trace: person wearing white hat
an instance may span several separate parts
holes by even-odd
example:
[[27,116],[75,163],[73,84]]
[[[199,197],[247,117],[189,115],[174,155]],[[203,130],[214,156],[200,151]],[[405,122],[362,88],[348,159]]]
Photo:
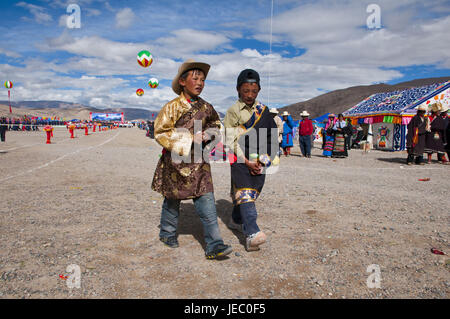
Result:
[[437,153],[438,161],[443,164],[449,164],[445,156],[446,154],[445,144],[447,143],[446,138],[446,134],[447,124],[443,117],[440,116],[441,110],[443,110],[443,105],[439,102],[434,102],[430,107],[431,113],[429,117],[430,129],[426,134],[425,141],[425,145],[424,152],[427,153],[428,159],[427,163],[431,165],[432,155],[433,153]]
[[291,151],[291,147],[293,147],[293,135],[294,123],[292,118],[290,114],[286,111],[284,111],[281,115],[281,116],[283,120],[283,129],[281,146],[286,157],[290,155]]
[[282,138],[283,130],[283,122],[279,116],[277,116],[279,113],[277,109],[275,108],[271,108],[270,111],[270,113],[274,114],[274,120],[277,126],[278,130],[278,144],[279,142],[278,155],[282,154],[281,153],[280,150],[283,137]]
[[[164,244],[172,248],[178,248],[177,229],[180,205],[181,200],[193,199],[195,209],[203,225],[203,231],[206,245],[205,254],[206,259],[215,259],[229,254],[232,250],[231,246],[225,245],[220,234],[217,217],[210,164],[206,162],[202,155],[200,162],[196,156],[196,151],[200,150],[219,134],[220,124],[219,116],[211,104],[205,101],[199,96],[203,90],[206,77],[210,68],[208,64],[189,60],[181,65],[172,83],[172,89],[179,96],[164,105],[155,120],[154,127],[155,140],[164,148],[156,168],[151,188],[164,196],[161,215],[159,237]],[[202,128],[197,132],[193,131],[197,128],[194,122],[202,122]]]
[[310,115],[307,111],[304,111],[299,115],[302,116],[302,120],[299,124],[298,132],[299,134],[299,144],[301,152],[304,157],[311,158],[311,149],[312,139],[311,137],[314,131],[314,128],[312,122],[309,118],[309,114]]
[[415,163],[419,165],[424,165],[423,158],[423,154],[425,146],[425,138],[427,130],[427,120],[425,117],[426,112],[429,108],[425,105],[421,104],[417,109],[417,113],[411,120],[407,127],[407,139],[406,143],[408,155],[407,160],[407,165],[412,165],[415,158]]

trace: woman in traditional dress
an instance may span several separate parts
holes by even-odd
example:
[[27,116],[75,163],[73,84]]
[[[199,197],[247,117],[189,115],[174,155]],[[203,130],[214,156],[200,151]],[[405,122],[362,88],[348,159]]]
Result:
[[426,134],[425,141],[425,147],[424,152],[428,154],[428,159],[427,163],[431,165],[432,155],[433,153],[437,153],[438,157],[438,161],[443,164],[449,164],[445,157],[446,149],[445,151],[446,137],[446,122],[440,115],[441,110],[443,109],[441,103],[437,102],[431,105],[431,114],[429,117],[429,121],[430,125],[429,130]]
[[293,146],[293,135],[294,123],[292,118],[290,114],[286,111],[284,111],[282,115],[283,121],[283,130],[282,137],[283,137],[282,141],[281,146],[286,157],[290,155],[290,151]]
[[333,129],[335,122],[336,124],[336,119],[334,114],[329,114],[328,119],[329,117],[328,122],[325,126],[323,137],[324,141],[323,152],[323,156],[330,158],[331,158],[333,149],[334,141],[334,134]]
[[349,133],[350,135],[350,129],[345,120],[343,114],[339,114],[338,119],[334,125],[333,128],[335,140],[334,141],[333,149],[332,153],[332,157],[343,158],[348,156],[346,138]]

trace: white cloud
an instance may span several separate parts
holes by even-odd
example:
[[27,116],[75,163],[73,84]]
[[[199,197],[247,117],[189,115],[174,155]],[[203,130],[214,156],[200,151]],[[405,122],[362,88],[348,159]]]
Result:
[[225,35],[214,32],[190,29],[182,29],[171,32],[171,36],[160,38],[155,41],[156,47],[160,49],[161,53],[173,57],[188,57],[188,55],[197,52],[203,52],[214,51],[219,47],[225,45],[230,42],[230,39]]
[[[382,9],[383,30],[371,31],[365,27],[367,15],[366,6],[373,1],[348,0],[339,4],[335,1],[301,2],[281,0],[290,7],[274,16],[273,54],[269,56],[263,46],[251,47],[255,39],[269,43],[269,19],[236,24],[236,20],[215,21],[226,31],[219,31],[214,27],[199,25],[151,34],[146,42],[118,41],[114,33],[123,34],[139,27],[132,10],[127,8],[117,11],[104,2],[95,8],[108,8],[113,12],[111,21],[106,20],[112,27],[113,32],[92,32],[86,24],[79,32],[63,31],[60,36],[48,39],[37,46],[44,58],[46,52],[63,52],[72,55],[64,60],[26,59],[22,68],[0,63],[0,72],[18,84],[15,90],[16,98],[29,100],[58,99],[101,107],[137,107],[157,110],[175,96],[170,87],[170,83],[182,61],[190,58],[212,64],[202,96],[223,113],[237,98],[235,85],[239,72],[249,67],[260,72],[262,89],[258,98],[264,103],[268,103],[270,71],[270,105],[286,105],[311,98],[330,90],[389,81],[402,77],[401,72],[384,68],[425,64],[450,68],[448,33],[450,29],[450,16],[441,13],[430,18],[419,14],[433,7],[429,4],[414,0],[378,1]],[[154,55],[154,62],[148,69],[137,65],[136,54],[143,49],[149,50]],[[156,77],[161,81],[158,89],[151,90],[146,84],[149,77]],[[82,12],[95,15],[100,12],[85,10],[92,1],[86,0],[81,7]],[[138,98],[135,93],[137,80],[146,93]],[[0,53],[13,58],[16,53],[0,49]],[[296,57],[292,52],[305,48],[305,54]],[[107,12],[98,19],[99,23],[108,17],[111,13]],[[445,0],[435,0],[438,6],[445,7]],[[175,14],[167,18],[172,22],[179,16]],[[120,28],[131,28],[127,31],[115,30],[114,25]],[[66,23],[63,15],[59,20],[60,26]],[[249,39],[248,46],[242,44],[244,39]],[[66,1],[58,1],[60,6],[66,5]],[[260,6],[267,7],[267,3],[260,2]],[[228,15],[224,10],[221,17]]]
[[97,57],[116,62],[123,62],[132,57],[135,58],[140,50],[139,44],[112,41],[98,36],[88,36],[77,38],[72,37],[68,31],[64,30],[60,37],[47,39],[46,43],[39,45],[40,50],[51,51],[62,50],[70,53],[88,57]]
[[87,16],[99,16],[101,15],[101,11],[97,9],[90,8],[86,8],[83,10],[87,12]]
[[130,8],[125,8],[121,10],[116,14],[116,28],[122,28],[126,29],[130,27],[133,22],[135,18],[135,14],[133,12]]
[[263,56],[255,49],[245,49],[240,53],[245,57],[254,57],[259,58]]
[[52,16],[45,12],[47,10],[43,7],[39,6],[32,4],[31,4],[24,2],[20,2],[15,5],[26,9],[33,15],[34,19],[34,21],[40,24],[44,24],[53,20]]
[[[134,75],[136,80],[145,76],[144,83],[150,75],[170,82],[176,73],[180,63],[171,58],[157,57],[150,68],[141,68],[136,61],[136,55],[146,44],[116,42],[98,37],[89,37],[73,38],[65,30],[60,37],[50,40],[42,48],[48,50],[62,50],[77,55],[61,64],[47,63],[44,71],[38,61],[28,60],[26,70],[16,70],[28,75],[24,86],[33,91],[32,95],[42,94],[41,99],[49,94],[59,94],[58,89],[63,85],[74,89],[64,91],[71,100],[77,100],[81,103],[90,103],[91,99],[101,97],[105,107],[112,106],[146,107],[157,109],[175,96],[170,87],[162,85],[156,90],[145,89],[145,84],[142,85],[146,92],[142,98],[136,98],[135,88],[130,87],[129,81],[119,77]],[[368,67],[353,65],[344,65],[340,66],[307,62],[303,56],[290,58],[285,58],[278,54],[266,55],[254,49],[243,49],[245,50],[216,54],[196,54],[187,51],[183,53],[199,61],[203,61],[212,65],[203,95],[210,102],[220,111],[224,112],[236,98],[236,79],[240,71],[247,68],[252,68],[260,72],[262,89],[259,99],[267,104],[269,92],[268,81],[269,69],[271,76],[270,99],[271,104],[288,104],[311,98],[321,93],[317,89],[333,90],[347,86],[366,84],[390,80],[402,75],[395,71],[381,70],[374,66]],[[78,79],[73,79],[69,76],[63,77],[53,75],[57,73],[69,74],[73,72],[81,72],[85,75]],[[173,47],[167,45],[160,50],[169,50]],[[96,99],[95,106],[100,107],[100,100]],[[194,45],[191,50],[197,50]],[[78,89],[83,89],[83,95]]]
[[8,57],[14,58],[18,58],[22,56],[21,55],[15,52],[3,49],[4,48],[0,48],[0,55],[2,54]]
[[60,17],[58,21],[58,26],[63,27],[67,27],[67,20],[69,16],[67,15],[64,15],[60,16]]
[[[365,10],[370,1],[349,0],[345,2],[325,1],[304,4],[275,16],[273,22],[274,42],[280,42],[287,41],[297,48],[302,48],[306,50],[303,61],[315,64],[340,65],[344,64],[374,67],[395,67],[412,65],[437,64],[448,68],[450,64],[450,43],[447,39],[450,28],[450,16],[445,16],[428,19],[422,18],[425,4],[415,0],[386,1],[382,0],[376,2],[380,5],[383,30],[369,30],[366,26],[366,20],[369,15]],[[254,31],[268,30],[269,19],[263,19]],[[254,37],[262,41],[268,41],[269,33],[256,33]]]

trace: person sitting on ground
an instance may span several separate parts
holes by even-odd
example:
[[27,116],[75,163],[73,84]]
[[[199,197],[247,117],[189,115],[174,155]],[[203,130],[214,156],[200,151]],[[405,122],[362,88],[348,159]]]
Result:
[[363,129],[360,124],[357,124],[356,127],[353,127],[353,130],[355,138],[352,143],[351,148],[354,148],[356,144],[357,145],[359,146],[359,144],[362,140],[364,135],[364,133]]

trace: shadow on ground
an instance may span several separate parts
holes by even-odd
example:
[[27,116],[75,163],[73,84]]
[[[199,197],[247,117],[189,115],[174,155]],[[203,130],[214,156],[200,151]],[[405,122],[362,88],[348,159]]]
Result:
[[[221,199],[217,201],[216,202],[216,206],[218,218],[220,218],[222,222],[226,225],[228,225],[231,219],[231,217],[233,209],[233,205],[231,201]],[[238,239],[240,244],[245,245],[245,235],[240,232],[236,230],[232,229],[229,228]]]
[[206,244],[204,240],[203,231],[203,227],[199,217],[195,211],[194,204],[189,202],[181,202],[180,207],[180,212],[179,216],[177,233],[180,235],[185,235],[183,234],[191,235],[199,242],[204,249],[206,248]]
[[404,164],[406,165],[406,158],[377,158],[377,160],[389,163]]
[[[195,210],[194,204],[189,202],[182,202],[180,206],[180,212],[178,224],[178,228],[177,233],[180,235],[192,235],[201,245],[203,249],[206,249],[206,244],[204,240],[203,226],[200,219]],[[216,202],[217,217],[226,225],[230,222],[233,206],[232,202],[225,200],[222,199],[217,201]],[[230,229],[233,233],[239,240],[240,244],[245,245],[245,236],[241,233],[235,230]]]

